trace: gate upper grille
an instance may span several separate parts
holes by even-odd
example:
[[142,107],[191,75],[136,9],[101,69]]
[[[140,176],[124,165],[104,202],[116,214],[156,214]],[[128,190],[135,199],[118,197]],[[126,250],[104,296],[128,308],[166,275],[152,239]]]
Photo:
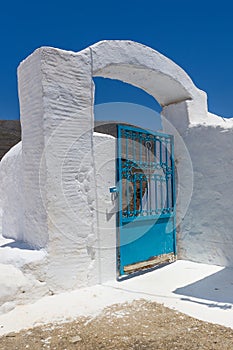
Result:
[[118,125],[118,153],[121,157],[118,157],[118,178],[120,185],[121,196],[120,207],[120,212],[122,217],[122,221],[132,220],[136,218],[142,218],[152,216],[172,216],[174,209],[174,188],[173,184],[174,174],[173,145],[173,136],[159,133],[154,133],[136,128],[132,128],[128,126]]

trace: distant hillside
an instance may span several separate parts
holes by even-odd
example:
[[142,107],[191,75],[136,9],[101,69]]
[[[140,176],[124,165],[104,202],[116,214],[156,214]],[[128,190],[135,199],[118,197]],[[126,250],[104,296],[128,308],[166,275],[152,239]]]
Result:
[[21,140],[21,128],[20,121],[18,120],[0,120],[0,160],[8,150]]
[[95,121],[95,124],[94,131],[97,132],[112,135],[112,136],[117,137],[117,124],[119,124],[115,122],[101,121]]
[[[128,126],[133,127],[135,127],[135,125],[134,125],[127,123],[120,122],[114,121],[95,121],[95,124],[94,131],[101,133],[112,135],[112,136],[117,137],[117,125],[119,124]],[[143,130],[141,127],[136,126],[137,128]]]

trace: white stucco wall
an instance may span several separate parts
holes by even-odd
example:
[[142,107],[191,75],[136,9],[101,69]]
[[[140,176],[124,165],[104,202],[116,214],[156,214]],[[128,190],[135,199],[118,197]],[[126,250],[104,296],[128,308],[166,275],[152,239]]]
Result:
[[[76,168],[81,170],[75,171],[75,183],[70,204],[71,206],[76,200],[81,201],[83,208],[75,212],[76,219],[68,225],[74,225],[74,231],[68,232],[61,231],[56,226],[50,234],[50,241],[48,245],[48,259],[46,269],[46,279],[51,289],[56,290],[73,289],[88,285],[92,285],[116,278],[116,250],[115,246],[116,234],[116,217],[114,208],[116,203],[111,201],[111,195],[108,188],[115,185],[115,138],[106,135],[94,133],[93,138],[93,157],[94,161],[91,170],[85,167],[81,164],[76,163]],[[88,190],[90,179],[94,179],[92,194],[93,197],[86,197],[84,192]],[[88,207],[93,216],[87,216],[86,206]],[[85,154],[83,158],[91,156],[89,154]],[[80,200],[80,193],[84,194]]]
[[232,177],[233,171],[233,129],[226,129],[220,126],[201,126],[201,125],[189,129],[184,138],[190,153],[193,164],[194,172],[194,186],[192,199],[188,210],[181,228],[181,253],[182,257],[197,261],[225,266],[233,266],[233,240],[232,217],[233,211],[232,207],[233,203],[233,181]]
[[[105,134],[94,133],[92,138],[94,163],[90,173],[87,169],[76,173],[75,178],[76,185],[72,196],[77,197],[80,192],[86,191],[88,182],[92,176],[95,180],[95,187],[93,191],[94,200],[87,203],[93,213],[92,218],[87,217],[85,210],[76,211],[77,219],[75,223],[75,232],[66,235],[57,228],[57,237],[49,236],[49,242],[43,247],[47,254],[44,260],[37,261],[26,267],[27,273],[32,272],[36,265],[38,279],[45,282],[50,290],[59,291],[99,283],[116,278],[116,219],[117,203],[109,192],[109,187],[115,186],[115,138]],[[1,162],[0,175],[2,180],[1,185],[1,194],[3,214],[3,236],[18,241],[26,241],[23,234],[25,230],[23,216],[25,206],[22,182],[24,174],[22,167],[22,143],[20,142],[7,153]],[[84,234],[83,229],[88,225],[89,229],[88,234]],[[85,203],[86,199],[84,195],[81,203]],[[55,231],[48,231],[51,236]],[[75,145],[73,151],[78,151]]]
[[[232,218],[233,188],[232,184],[233,162],[233,155],[232,151],[233,143],[233,119],[226,119],[210,113],[207,114],[204,122],[201,117],[198,124],[198,112],[196,116],[195,124],[187,119],[188,102],[182,102],[175,111],[172,105],[164,108],[162,113],[165,118],[163,123],[166,131],[170,132],[173,127],[176,126],[175,146],[180,143],[179,139],[182,139],[187,149],[184,153],[184,148],[176,147],[176,164],[179,175],[178,184],[178,191],[183,192],[177,204],[177,213],[179,225],[178,230],[178,253],[180,258],[201,262],[215,264],[223,266],[233,266],[233,241]],[[183,206],[182,200],[190,200],[189,206]],[[189,153],[191,164],[187,164],[187,152]],[[186,198],[187,194],[190,190],[187,186],[191,187],[190,199]],[[190,166],[193,172],[191,180]],[[179,116],[184,116],[183,121]],[[169,124],[169,120],[172,124],[172,128]]]
[[96,251],[98,260],[98,264],[94,267],[97,268],[98,282],[99,283],[116,278],[116,224],[118,209],[118,202],[117,198],[114,194],[110,194],[109,188],[115,186],[116,182],[116,141],[114,137],[98,133],[94,133],[94,169],[96,196],[97,200],[95,213],[96,215],[94,231],[96,236],[96,240],[93,247]]
[[24,203],[24,192],[22,188],[23,179],[22,176],[22,142],[19,142],[18,144],[11,148],[9,152],[3,157],[0,163],[0,196],[1,200],[2,222],[1,221],[2,235],[6,238],[11,238],[16,240],[23,241],[24,239],[24,232],[23,223],[24,213],[23,209]]

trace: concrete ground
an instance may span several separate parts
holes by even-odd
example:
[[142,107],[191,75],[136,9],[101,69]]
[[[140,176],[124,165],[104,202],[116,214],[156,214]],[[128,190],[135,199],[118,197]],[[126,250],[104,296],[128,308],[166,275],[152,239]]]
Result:
[[167,306],[199,319],[233,328],[233,269],[216,266],[201,264],[181,260],[174,263],[140,276],[119,282],[113,281],[104,284],[51,296],[46,296],[32,304],[18,306],[13,310],[0,316],[0,335],[46,323],[69,321],[79,316],[95,316],[101,312],[104,307],[119,303],[130,302],[137,299],[144,299],[161,303]]

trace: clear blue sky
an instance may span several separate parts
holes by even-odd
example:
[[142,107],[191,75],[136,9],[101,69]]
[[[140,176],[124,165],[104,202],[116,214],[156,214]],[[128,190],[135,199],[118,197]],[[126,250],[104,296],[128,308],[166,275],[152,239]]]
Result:
[[[55,1],[44,0],[36,1],[5,1],[0,4],[0,57],[1,61],[0,72],[0,119],[19,119],[16,70],[19,63],[33,51],[40,46],[52,46],[69,50],[78,51],[100,40],[107,39],[128,39],[143,43],[159,51],[170,58],[183,68],[191,77],[196,85],[207,92],[209,100],[209,111],[225,117],[233,117],[233,7],[232,2],[223,0],[219,2],[199,0],[191,1],[139,0],[111,1],[81,1],[77,0]],[[135,88],[119,82],[98,79],[97,83],[96,102],[121,101],[141,104],[158,110],[158,106],[153,98]]]

